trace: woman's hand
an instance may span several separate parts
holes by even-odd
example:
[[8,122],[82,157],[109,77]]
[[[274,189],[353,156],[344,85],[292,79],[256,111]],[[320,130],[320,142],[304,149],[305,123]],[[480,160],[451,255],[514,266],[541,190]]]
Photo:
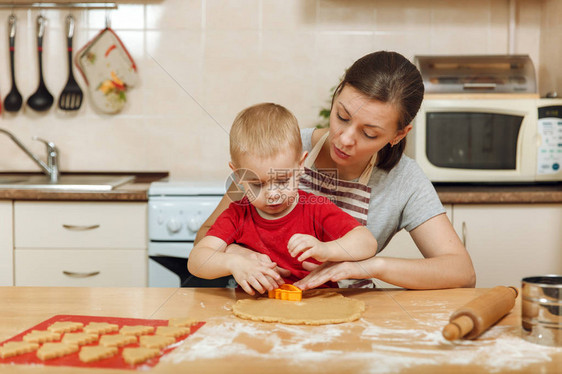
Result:
[[276,263],[270,261],[262,261],[258,259],[236,254],[230,254],[230,258],[228,266],[231,273],[236,281],[242,288],[246,292],[251,295],[255,295],[254,289],[261,294],[267,291],[272,290],[285,283],[280,275],[275,271]]
[[292,257],[298,257],[297,260],[302,262],[309,258],[313,258],[321,262],[328,261],[332,256],[330,244],[322,242],[310,235],[304,234],[294,234],[288,242],[287,247],[289,252]]
[[[308,262],[303,262],[303,267],[311,273],[306,277],[294,283],[294,285],[304,290],[315,288],[329,281],[336,282],[345,279],[363,279],[375,277],[373,276],[364,265],[364,261],[360,261],[358,262],[327,262],[319,265]],[[369,260],[374,261],[374,258]]]

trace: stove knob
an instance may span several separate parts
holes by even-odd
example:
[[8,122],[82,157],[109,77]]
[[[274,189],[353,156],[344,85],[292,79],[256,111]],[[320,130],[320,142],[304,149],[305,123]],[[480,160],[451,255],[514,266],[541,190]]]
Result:
[[189,230],[195,233],[196,232],[199,230],[203,222],[201,216],[193,216],[195,217],[190,217],[188,221],[187,222],[187,226]]
[[176,220],[172,218],[167,222],[167,226],[168,230],[172,233],[176,233],[180,231],[181,229],[181,223]]

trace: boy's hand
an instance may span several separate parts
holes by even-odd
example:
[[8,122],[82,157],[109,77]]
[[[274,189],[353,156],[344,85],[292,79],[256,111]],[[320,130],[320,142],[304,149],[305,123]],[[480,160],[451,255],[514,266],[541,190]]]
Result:
[[[257,252],[247,248],[238,244],[232,243],[226,247],[226,253],[233,253],[241,255],[248,258],[260,261],[266,263],[273,263],[273,262],[268,255]],[[292,273],[288,270],[278,266],[273,269],[282,277],[289,277]],[[281,282],[283,283],[278,283],[278,287],[285,283]]]
[[267,262],[238,255],[233,254],[230,266],[230,270],[237,283],[242,287],[244,291],[251,295],[255,295],[254,289],[261,294],[267,291],[272,290],[285,283],[279,274],[274,269],[277,265],[272,261]]
[[288,250],[292,257],[300,256],[296,259],[301,262],[309,258],[313,258],[321,262],[324,262],[330,259],[331,253],[329,244],[320,241],[311,235],[301,234],[294,234],[290,239],[287,246]]

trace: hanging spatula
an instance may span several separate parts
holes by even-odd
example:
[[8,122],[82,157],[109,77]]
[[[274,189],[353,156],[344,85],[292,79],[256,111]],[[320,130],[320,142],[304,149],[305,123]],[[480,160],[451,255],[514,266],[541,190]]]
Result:
[[66,17],[67,42],[68,52],[68,59],[69,75],[68,80],[59,98],[58,105],[61,110],[70,111],[75,111],[80,108],[83,100],[83,93],[80,87],[75,80],[72,68],[72,54],[73,50],[72,45],[72,41],[74,33],[74,19],[71,14]]

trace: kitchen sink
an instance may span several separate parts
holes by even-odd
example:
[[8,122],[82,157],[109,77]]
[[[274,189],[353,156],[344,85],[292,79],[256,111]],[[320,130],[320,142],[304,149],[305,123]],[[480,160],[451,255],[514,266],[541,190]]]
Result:
[[28,175],[6,174],[0,174],[0,189],[38,189],[61,190],[83,190],[106,191],[111,190],[119,186],[134,180],[135,176],[103,175],[60,175],[58,182],[51,182],[47,176],[43,175]]

